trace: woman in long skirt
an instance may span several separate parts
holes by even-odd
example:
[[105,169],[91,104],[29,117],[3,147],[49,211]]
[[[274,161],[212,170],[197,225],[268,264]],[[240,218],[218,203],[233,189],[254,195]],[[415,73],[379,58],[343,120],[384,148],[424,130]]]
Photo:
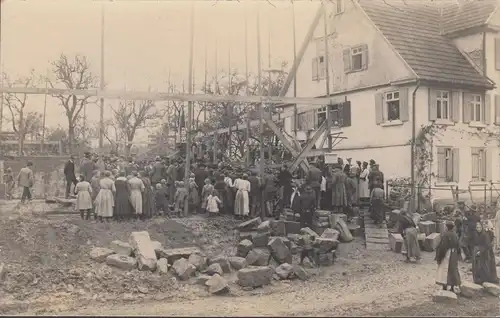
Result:
[[[90,183],[92,190],[91,196],[92,198],[92,202],[96,202],[95,201],[100,189],[99,180],[100,182],[101,175],[100,171],[96,170],[94,170],[93,173],[93,175],[90,181]],[[94,218],[98,218],[97,217],[95,210],[95,206],[93,206],[93,210]]]
[[234,210],[236,216],[241,217],[245,217],[249,215],[249,199],[250,183],[248,180],[248,175],[244,174],[241,179],[237,179],[235,183],[235,187],[237,191],[235,199],[235,206]]
[[75,187],[74,192],[77,197],[76,200],[76,207],[80,212],[81,220],[85,219],[89,221],[92,208],[93,207],[92,202],[92,196],[91,198],[92,189],[90,183],[85,180],[83,175],[80,175],[79,180]]
[[114,215],[117,220],[122,220],[129,219],[133,214],[133,209],[130,198],[130,188],[125,175],[125,171],[121,171],[115,181],[116,194],[115,195],[115,206]]
[[143,214],[143,203],[142,194],[145,190],[145,186],[142,180],[138,178],[138,174],[136,171],[132,171],[131,174],[132,178],[128,179],[128,185],[130,189],[130,201],[134,210],[135,214],[137,218],[141,218]]
[[143,214],[145,218],[150,218],[155,214],[155,210],[154,193],[152,188],[151,183],[145,171],[141,171],[140,175],[145,187],[145,189],[143,193]]
[[104,171],[104,177],[99,182],[100,191],[96,198],[95,204],[95,208],[96,214],[101,222],[104,218],[107,222],[112,218],[113,214],[114,204],[114,194],[116,190],[114,183],[114,181],[110,179],[111,175],[111,171]]
[[459,247],[459,240],[457,235],[454,230],[454,222],[446,222],[447,231],[441,235],[442,236],[439,244],[436,250],[436,259],[438,266],[436,274],[436,283],[442,286],[443,290],[446,290],[449,285],[452,292],[455,286],[461,285],[461,280],[458,268],[458,261],[459,257],[458,253]]
[[476,222],[476,231],[474,237],[474,241],[472,269],[474,283],[481,285],[486,282],[497,284],[499,281],[497,274],[495,263],[495,257],[493,251],[493,237],[485,231],[481,222]]
[[206,211],[207,205],[207,201],[208,197],[213,190],[214,188],[212,184],[211,185],[211,180],[208,178],[207,177],[204,181],[204,185],[201,194],[201,209],[202,213],[205,213]]
[[420,250],[417,237],[418,233],[414,220],[409,216],[408,216],[406,211],[401,211],[400,215],[399,224],[399,231],[404,239],[405,247],[407,252],[406,257],[406,261],[410,262],[413,257],[417,261],[421,259]]

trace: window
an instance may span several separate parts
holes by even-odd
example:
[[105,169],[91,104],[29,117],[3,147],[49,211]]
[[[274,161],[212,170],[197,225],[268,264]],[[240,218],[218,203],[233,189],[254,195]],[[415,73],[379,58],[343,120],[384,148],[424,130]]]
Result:
[[325,78],[326,76],[326,68],[325,57],[323,56],[319,56],[318,59],[318,75],[319,79]]
[[486,150],[483,148],[472,148],[472,181],[478,181],[483,182],[487,181],[486,172],[487,168],[486,164]]
[[[332,126],[337,127],[346,127],[351,126],[351,114],[350,101],[339,104],[329,105]],[[317,129],[328,118],[327,107],[324,107],[316,111],[316,117]]]
[[360,47],[355,48],[351,49],[351,70],[353,71],[362,70],[363,68],[363,49]]
[[436,94],[436,118],[439,119],[447,119],[445,120],[451,119],[450,102],[450,95],[448,91],[437,91]]
[[346,73],[360,71],[367,69],[368,65],[368,48],[366,44],[360,45],[344,49],[343,54],[344,72]]
[[397,91],[395,92],[390,92],[385,94],[385,101],[386,109],[387,121],[391,121],[400,120],[400,105],[399,92]]
[[317,113],[317,127],[321,126],[323,123],[327,118],[327,107],[322,107],[324,108],[318,109],[316,115]]
[[474,122],[482,122],[484,114],[482,112],[482,99],[481,95],[472,95],[472,99],[470,102],[471,108],[470,106],[471,116],[471,121]]
[[438,182],[447,182],[445,183],[454,182],[458,182],[458,166],[459,168],[458,162],[459,158],[458,153],[458,149],[449,147],[437,147],[438,171],[437,175],[438,179]]
[[336,0],[335,7],[335,14],[339,14],[343,13],[343,0]]

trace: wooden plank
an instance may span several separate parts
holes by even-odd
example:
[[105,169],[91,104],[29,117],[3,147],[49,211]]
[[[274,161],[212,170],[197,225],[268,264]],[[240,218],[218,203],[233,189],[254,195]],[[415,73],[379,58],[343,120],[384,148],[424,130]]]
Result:
[[314,135],[308,142],[305,148],[303,149],[290,166],[288,170],[292,172],[298,167],[300,163],[302,163],[308,153],[312,148],[320,137],[325,132],[327,125],[326,120],[317,130]]

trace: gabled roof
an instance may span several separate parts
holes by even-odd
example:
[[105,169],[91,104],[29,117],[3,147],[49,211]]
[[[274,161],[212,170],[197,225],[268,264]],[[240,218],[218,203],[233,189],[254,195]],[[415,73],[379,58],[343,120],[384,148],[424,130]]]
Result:
[[442,7],[442,30],[443,34],[447,34],[485,25],[491,15],[496,9],[499,4],[498,0],[477,0],[473,1],[469,1],[464,3],[455,3]]
[[396,51],[421,80],[425,80],[460,85],[490,88],[494,86],[492,82],[480,73],[476,69],[449,39],[442,34],[440,29],[441,15],[441,7],[428,1],[404,0],[364,0],[357,3],[386,38]]

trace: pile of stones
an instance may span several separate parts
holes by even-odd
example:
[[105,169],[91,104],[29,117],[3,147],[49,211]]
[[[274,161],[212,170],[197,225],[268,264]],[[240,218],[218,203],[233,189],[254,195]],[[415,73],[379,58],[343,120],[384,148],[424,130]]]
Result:
[[[488,295],[496,297],[500,297],[500,286],[498,285],[486,282],[481,285],[476,284],[469,282],[465,281],[461,283],[459,295],[466,298],[473,299],[477,299]],[[433,301],[441,303],[452,303],[457,304],[458,298],[457,293],[450,291],[438,290],[433,295]]]

